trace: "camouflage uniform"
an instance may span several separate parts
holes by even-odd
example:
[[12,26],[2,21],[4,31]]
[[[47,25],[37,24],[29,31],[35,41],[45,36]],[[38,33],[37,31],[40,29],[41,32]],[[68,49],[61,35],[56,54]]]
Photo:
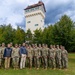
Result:
[[42,60],[44,68],[46,68],[47,70],[48,64],[47,66],[47,61],[48,51],[45,46],[44,48],[43,46],[42,51]]
[[34,67],[35,66],[34,55],[34,44],[32,44],[32,51],[33,49],[32,58],[32,66]]
[[21,44],[19,44],[19,49],[21,46]]
[[5,48],[7,47],[3,46],[1,47],[2,57],[1,55],[2,59],[2,65],[4,68],[4,58],[3,57]]
[[34,51],[34,56],[35,66],[38,70],[40,66],[39,59],[40,55],[40,51],[37,46],[36,48],[35,46]]
[[40,57],[39,60],[40,62],[39,61],[41,67],[43,63],[42,62],[42,48],[40,43],[38,48],[40,53],[39,52]]
[[67,68],[68,66],[68,54],[67,50],[63,49],[61,54],[62,60],[62,68]]
[[13,65],[14,69],[17,69],[19,66],[19,56],[20,58],[19,52],[19,48],[13,48],[12,53],[12,57]]
[[4,49],[7,47],[1,47],[2,51],[2,59],[4,54]]
[[56,66],[55,63],[55,50],[56,49],[53,48],[49,49],[49,55],[50,65],[53,70]]
[[58,48],[56,50],[56,67],[60,69],[61,69],[61,50],[62,49]]
[[28,55],[27,54],[27,59],[29,59],[29,65],[31,69],[32,66],[32,62],[33,54],[33,50],[31,46],[30,45],[27,49]]
[[10,45],[13,51],[13,48],[14,50],[13,44],[11,41]]
[[[47,63],[49,67],[49,54],[48,52],[47,59]],[[48,45],[46,43],[46,50],[49,51]]]
[[1,68],[2,56],[2,50],[0,46],[0,66]]

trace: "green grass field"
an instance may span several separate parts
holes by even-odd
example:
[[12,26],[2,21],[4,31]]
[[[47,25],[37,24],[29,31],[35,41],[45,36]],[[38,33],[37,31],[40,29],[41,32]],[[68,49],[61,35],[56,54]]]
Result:
[[0,75],[75,75],[75,54],[69,54],[69,65],[68,70],[50,70],[52,69],[45,70],[41,68],[38,70],[34,69],[34,68],[30,70],[30,69],[27,68],[22,70],[14,70],[12,69],[8,70],[0,69]]

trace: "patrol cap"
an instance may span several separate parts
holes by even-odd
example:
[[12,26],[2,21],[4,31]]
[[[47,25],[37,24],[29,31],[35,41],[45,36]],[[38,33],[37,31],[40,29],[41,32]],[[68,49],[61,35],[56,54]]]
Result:
[[21,44],[18,45],[21,46]]
[[37,46],[37,44],[34,45]]
[[11,41],[10,44],[13,44]]
[[5,43],[2,43],[2,45],[5,45]]
[[45,44],[42,44],[42,46],[45,46]]
[[18,44],[15,44],[15,46],[18,46]]
[[58,47],[59,47],[59,45],[55,45]]
[[49,46],[47,44],[44,45]]
[[41,46],[41,44],[38,45]]

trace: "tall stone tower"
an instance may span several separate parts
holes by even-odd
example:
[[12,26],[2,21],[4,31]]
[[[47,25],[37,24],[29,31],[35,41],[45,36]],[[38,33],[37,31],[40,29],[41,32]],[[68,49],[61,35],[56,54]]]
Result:
[[46,11],[44,3],[41,1],[40,1],[36,4],[34,4],[29,6],[24,9],[25,11],[26,25],[26,32],[29,28],[33,34],[35,30],[41,28],[43,31],[44,27],[45,13]]

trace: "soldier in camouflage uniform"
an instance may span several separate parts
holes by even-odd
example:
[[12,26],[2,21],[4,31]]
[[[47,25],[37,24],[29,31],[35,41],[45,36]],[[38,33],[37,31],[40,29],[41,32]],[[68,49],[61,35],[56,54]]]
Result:
[[41,67],[43,63],[42,62],[42,47],[40,43],[38,48],[40,53],[39,52],[40,57],[39,59],[40,61],[40,65]]
[[13,44],[11,41],[10,45],[13,51],[13,48],[14,50]]
[[12,57],[13,65],[14,69],[18,69],[19,67],[19,57],[20,57],[19,53],[19,49],[18,44],[15,44],[15,48],[13,48],[12,53]]
[[5,43],[2,43],[1,50],[2,54],[1,52],[2,56],[1,54],[2,61],[2,65],[4,68],[4,61],[3,54],[4,56],[4,51],[6,47],[5,48]]
[[52,45],[50,45],[49,54],[50,65],[52,69],[55,69],[56,68],[55,61],[55,47],[54,49]]
[[35,46],[36,45],[32,44],[32,48],[33,52],[32,57],[32,66],[34,67],[35,66],[34,55],[34,50]]
[[28,54],[27,57],[30,68],[32,68],[32,62],[33,54],[33,50],[30,44],[29,47],[27,49]]
[[[13,67],[13,59],[11,58],[10,62],[10,66]],[[13,43],[11,42],[10,41],[10,45],[13,51],[14,48]]]
[[62,52],[61,50],[61,55],[62,61],[61,59],[62,63],[62,67],[63,69],[67,69],[68,65],[68,54],[67,50],[65,50],[64,46],[61,46]]
[[28,48],[28,44],[26,44],[25,47]]
[[2,57],[3,59],[4,50],[6,47],[5,48],[5,43],[2,43],[2,48],[1,46],[2,52]]
[[21,44],[19,44],[19,49],[21,46]]
[[42,59],[44,68],[47,69],[48,65],[47,62],[48,50],[47,50],[45,45],[43,43],[42,50]]
[[[49,55],[47,56],[47,63],[49,67]],[[47,44],[45,45],[47,51],[49,51],[49,49]],[[50,54],[48,53],[48,54]]]
[[35,44],[34,52],[34,56],[35,66],[38,70],[40,66],[39,60],[40,61],[39,59],[40,57],[40,51],[38,47],[37,48],[37,44]]
[[60,69],[61,69],[61,48],[60,50],[59,45],[57,45],[56,54],[56,67]]
[[40,43],[38,48],[40,52],[40,55],[42,55],[42,47]]

